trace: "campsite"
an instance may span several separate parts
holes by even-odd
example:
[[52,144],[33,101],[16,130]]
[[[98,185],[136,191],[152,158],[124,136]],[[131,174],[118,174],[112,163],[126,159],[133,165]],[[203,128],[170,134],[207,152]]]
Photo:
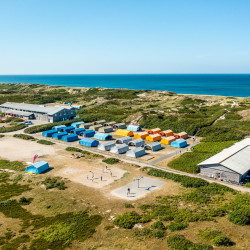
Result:
[[[28,127],[15,131],[1,133],[0,144],[0,188],[1,192],[0,219],[0,246],[12,248],[15,244],[21,248],[40,249],[53,249],[59,246],[60,249],[86,249],[95,248],[106,249],[119,248],[138,249],[169,249],[168,239],[179,233],[198,247],[201,243],[210,248],[224,249],[223,246],[214,246],[210,239],[204,239],[200,232],[215,231],[231,240],[227,249],[247,249],[250,236],[246,217],[240,217],[232,204],[240,204],[242,210],[247,210],[249,202],[248,188],[244,185],[224,182],[218,179],[200,176],[198,164],[221,151],[226,147],[231,147],[237,141],[243,141],[241,134],[248,122],[246,117],[235,126],[236,123],[229,119],[219,120],[213,125],[206,126],[195,133],[188,120],[183,121],[187,113],[164,114],[164,117],[154,111],[153,100],[159,104],[159,108],[164,109],[166,103],[174,107],[181,103],[192,109],[192,105],[199,109],[200,115],[208,116],[210,125],[212,119],[218,119],[230,99],[213,97],[182,96],[176,95],[169,97],[168,93],[148,92],[140,93],[137,102],[130,111],[125,106],[122,116],[113,113],[115,108],[112,104],[107,104],[109,111],[103,115],[102,102],[93,105],[100,108],[98,115],[92,116],[98,110],[90,106],[78,111],[79,118],[52,123],[36,120]],[[60,228],[68,225],[74,236],[67,242]],[[102,90],[96,89],[91,96],[95,101],[99,92],[103,94]],[[146,113],[141,117],[137,105],[141,105]],[[227,140],[221,140],[221,130],[226,131]],[[150,104],[140,104],[139,99],[147,98]],[[234,124],[234,128],[225,130],[225,124]],[[202,126],[200,118],[194,118],[197,126]],[[53,232],[61,236],[64,243],[58,241]],[[79,231],[75,231],[74,222],[79,221]],[[243,102],[248,107],[248,101],[239,98],[239,103]],[[47,162],[50,168],[41,169]],[[78,234],[81,230],[88,237]],[[90,217],[92,221],[92,225],[87,224]],[[207,99],[204,104],[199,100]],[[7,211],[19,211],[14,214]],[[47,87],[41,86],[37,89],[43,89]],[[74,90],[76,99],[78,93]],[[215,132],[216,137],[210,135]],[[81,228],[80,225],[89,225]],[[58,103],[49,105],[62,105]],[[42,140],[44,144],[37,143]],[[81,106],[85,103],[78,102]],[[4,209],[8,204],[8,210]],[[179,120],[175,120],[177,115]]]

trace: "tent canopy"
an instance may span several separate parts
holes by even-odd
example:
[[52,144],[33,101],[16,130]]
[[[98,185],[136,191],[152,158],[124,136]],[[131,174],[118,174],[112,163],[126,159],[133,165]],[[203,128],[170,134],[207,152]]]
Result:
[[187,144],[186,140],[183,139],[179,139],[175,141],[170,144],[171,147],[182,148],[186,146],[187,146]]
[[132,125],[128,125],[127,130],[135,132],[140,131],[142,131],[142,128],[140,126]]
[[125,136],[127,137],[123,137],[116,140],[116,143],[121,144],[128,144],[131,140],[132,142],[132,138],[129,136]]
[[64,136],[69,134],[66,132],[62,132],[60,133],[54,133],[52,136],[53,139],[60,139]]
[[128,130],[122,129],[118,129],[115,134],[121,136],[133,136],[133,132]]
[[129,149],[128,145],[124,144],[120,144],[118,145],[117,145],[111,148],[110,152],[118,154],[126,153]]
[[75,134],[69,134],[71,135],[66,135],[61,138],[62,142],[63,141],[69,142],[76,141],[78,140],[78,136]]
[[78,128],[74,130],[74,133],[78,135],[84,132],[86,130],[83,128]]
[[57,130],[53,130],[55,129],[51,130],[45,131],[42,133],[42,136],[49,137],[53,137],[51,136],[59,131]]
[[160,134],[163,136],[170,137],[168,136],[173,136],[173,131],[171,130],[164,130],[166,131],[162,131]]
[[95,131],[93,130],[86,130],[88,131],[83,131],[83,136],[88,137],[93,137],[95,133]]
[[169,145],[174,141],[177,139],[173,136],[168,136],[170,137],[163,138],[161,141],[162,144],[166,144]]
[[96,133],[94,136],[95,139],[106,141],[104,140],[111,140],[112,139],[112,135],[107,134],[103,133]]
[[110,149],[116,145],[114,141],[108,141],[110,142],[105,142],[98,145],[98,149],[101,150],[107,151],[112,150]]
[[128,143],[129,146],[142,147],[145,145],[145,141],[142,139],[136,139],[138,140],[133,140]]
[[41,173],[49,169],[49,165],[48,162],[44,161],[40,161],[38,162],[37,162],[31,165],[26,168],[26,173],[40,174]]
[[161,129],[160,128],[156,128],[154,129],[148,130],[148,134],[157,134],[161,132]]
[[137,132],[139,133],[134,133],[134,138],[137,139],[145,139],[148,135],[148,133],[146,132]]
[[76,128],[72,126],[67,126],[69,127],[65,127],[61,129],[66,132],[70,132],[74,130]]
[[108,133],[113,132],[113,127],[109,126],[104,127],[99,128],[98,132],[99,130],[99,132]]
[[162,149],[161,143],[159,142],[154,142],[152,143],[146,144],[144,148],[148,150],[157,151],[161,149]]
[[75,122],[70,125],[74,127],[76,128],[79,128],[80,125],[85,123],[82,121],[78,121],[80,122]]
[[84,138],[80,140],[79,143],[81,145],[89,147],[95,147],[99,145],[99,141],[87,138]]
[[66,127],[66,125],[58,125],[60,126],[55,126],[51,128],[54,130],[55,130],[59,131]]
[[133,149],[126,152],[126,156],[133,157],[133,158],[137,158],[142,156],[146,154],[145,149],[143,148],[138,147],[138,148]]
[[147,141],[152,141],[152,142],[156,141],[160,141],[161,140],[161,136],[158,134],[151,134],[153,135],[148,135],[146,138]]

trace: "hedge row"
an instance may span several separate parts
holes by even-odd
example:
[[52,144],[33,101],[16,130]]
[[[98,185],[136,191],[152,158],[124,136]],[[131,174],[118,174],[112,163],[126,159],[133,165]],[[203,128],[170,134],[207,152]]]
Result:
[[6,133],[20,130],[28,126],[23,123],[21,123],[19,124],[8,127],[2,128],[0,128],[0,133]]

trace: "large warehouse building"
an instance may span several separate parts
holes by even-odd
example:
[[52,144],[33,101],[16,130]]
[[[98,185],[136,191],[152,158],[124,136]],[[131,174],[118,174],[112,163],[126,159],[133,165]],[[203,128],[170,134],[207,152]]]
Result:
[[50,122],[55,122],[73,119],[76,115],[75,109],[71,107],[59,106],[49,106],[32,104],[20,103],[7,102],[5,103],[0,105],[0,112],[7,114],[10,114],[19,117],[21,117],[29,119],[35,119]]
[[232,146],[221,151],[221,152],[198,164],[200,167],[200,174],[203,176],[220,179],[220,180],[227,181],[234,183],[238,183],[250,181],[250,138],[248,138],[236,143]]

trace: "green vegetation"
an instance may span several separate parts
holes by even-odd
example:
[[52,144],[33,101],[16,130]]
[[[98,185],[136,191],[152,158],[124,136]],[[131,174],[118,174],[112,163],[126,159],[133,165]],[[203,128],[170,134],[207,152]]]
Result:
[[172,160],[168,165],[170,167],[174,169],[190,173],[199,173],[200,169],[198,165],[197,164],[218,153],[223,149],[231,146],[237,141],[224,141],[220,142],[204,142],[200,144],[199,144],[192,148],[192,152],[187,152],[182,155],[176,159]]
[[13,137],[18,138],[20,138],[26,140],[30,140],[34,141],[36,139],[32,136],[31,136],[24,134],[14,134]]
[[66,151],[75,152],[82,152],[82,150],[78,148],[72,147],[68,147],[67,146]]
[[9,127],[4,128],[0,128],[0,133],[6,133],[20,130],[26,127],[28,127],[23,123],[19,123],[21,124],[17,124]]
[[60,181],[62,180],[59,178],[53,177],[55,178],[47,177],[46,178],[42,183],[46,186],[46,189],[49,189],[56,188],[60,190],[65,190],[66,188],[64,181]]
[[11,184],[9,183],[5,183],[0,185],[0,200],[4,200],[9,199],[14,196],[17,196],[21,194],[26,191],[30,190],[32,189],[28,186],[30,185],[22,185],[15,183]]
[[188,224],[180,222],[178,223],[171,222],[169,226],[168,227],[169,230],[173,232],[176,231],[183,230],[188,227]]
[[125,208],[134,208],[134,206],[133,205],[129,203],[125,203]]
[[0,159],[0,169],[6,169],[18,171],[24,171],[25,169],[25,167],[23,163],[18,161],[12,161],[4,160]]
[[153,229],[165,230],[166,229],[164,225],[161,221],[157,221],[155,222],[151,225],[152,230]]
[[178,182],[185,187],[195,187],[208,186],[209,184],[208,182],[199,178],[195,178],[182,175],[175,174],[166,172],[161,170],[150,168],[150,169],[147,173],[148,175],[165,178],[166,179],[170,179],[176,182]]
[[37,143],[45,145],[52,145],[56,143],[50,142],[52,141],[42,140],[38,140]]
[[6,135],[1,134],[0,133],[0,138],[2,138]]
[[167,240],[168,246],[172,248],[172,249],[181,250],[187,250],[191,249],[200,250],[212,250],[213,248],[212,246],[200,244],[194,243],[188,240],[182,235],[172,235],[167,238]]
[[107,158],[102,161],[105,163],[110,164],[114,164],[119,163],[119,159],[113,158]]
[[134,225],[140,222],[141,216],[134,211],[127,213],[125,213],[116,217],[114,221],[114,224],[119,226],[120,227],[128,229],[130,229],[134,227]]

